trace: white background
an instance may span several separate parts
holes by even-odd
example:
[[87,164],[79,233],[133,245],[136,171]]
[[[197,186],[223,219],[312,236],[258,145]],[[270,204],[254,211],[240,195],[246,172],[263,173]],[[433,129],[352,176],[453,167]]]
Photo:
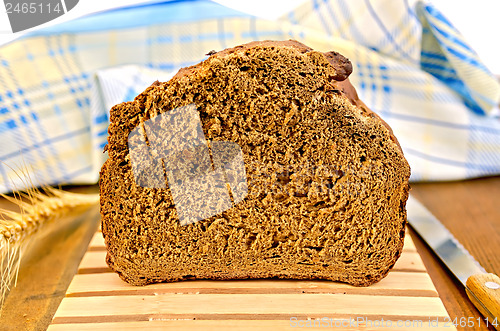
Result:
[[[500,1],[494,0],[431,0],[435,5],[454,24],[480,56],[483,61],[495,74],[500,76]],[[100,1],[96,0],[80,0],[76,7],[63,16],[52,21],[26,31],[12,34],[3,2],[0,0],[0,45],[16,38],[27,32],[38,28],[52,25],[89,14],[117,7],[117,2],[122,7],[138,3],[152,2],[141,0]],[[305,0],[215,0],[229,7],[265,18],[272,19],[280,16],[301,4]]]

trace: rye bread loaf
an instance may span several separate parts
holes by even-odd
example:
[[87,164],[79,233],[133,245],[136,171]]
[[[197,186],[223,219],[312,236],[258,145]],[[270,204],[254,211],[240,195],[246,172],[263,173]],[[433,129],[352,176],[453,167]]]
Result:
[[[124,280],[135,285],[191,279],[229,279],[262,278],[325,279],[361,286],[369,285],[382,279],[393,266],[402,252],[406,220],[405,204],[408,197],[410,168],[391,129],[359,100],[347,78],[352,70],[351,62],[336,52],[321,53],[295,41],[265,41],[251,43],[214,53],[205,61],[181,70],[167,83],[156,82],[132,101],[116,105],[111,110],[107,150],[109,158],[102,167],[100,181],[102,231],[107,249],[107,263]],[[246,182],[243,191],[232,185],[229,172],[224,173],[231,199],[230,208],[214,209],[218,213],[186,223],[180,221],[180,207],[174,201],[172,185],[177,184],[168,173],[176,161],[187,164],[203,154],[213,167],[195,171],[213,172],[217,167],[215,147],[217,142],[231,142],[240,149]],[[152,149],[151,133],[141,126],[172,110],[190,106],[198,116],[209,153],[194,149],[183,152],[182,146],[176,157],[160,159],[155,168],[138,174],[131,159],[130,141],[134,131],[144,135],[144,147]],[[161,171],[166,187],[142,184],[138,177]],[[236,192],[244,192],[237,200]],[[173,136],[182,135],[182,129]]]

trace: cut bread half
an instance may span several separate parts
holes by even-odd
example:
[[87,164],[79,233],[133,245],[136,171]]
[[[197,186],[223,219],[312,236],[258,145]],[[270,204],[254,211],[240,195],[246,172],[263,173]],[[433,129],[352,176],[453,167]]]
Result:
[[167,83],[156,82],[132,101],[116,105],[111,111],[107,150],[109,157],[102,168],[100,181],[102,229],[107,248],[107,263],[126,281],[135,285],[191,279],[234,279],[257,278],[327,279],[362,286],[373,284],[383,278],[393,266],[402,252],[406,220],[405,204],[408,197],[410,168],[391,129],[359,100],[347,78],[352,70],[351,62],[336,52],[317,52],[295,41],[266,41],[251,43],[212,54],[208,59],[194,66],[182,69]]

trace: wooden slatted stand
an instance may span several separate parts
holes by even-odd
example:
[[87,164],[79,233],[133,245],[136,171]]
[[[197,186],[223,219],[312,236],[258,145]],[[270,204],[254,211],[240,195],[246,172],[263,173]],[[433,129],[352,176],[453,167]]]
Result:
[[105,263],[105,248],[102,234],[98,232],[94,236],[84,257],[54,317],[49,330],[119,330],[142,329],[209,330],[247,330],[251,329],[288,330],[301,326],[315,326],[319,328],[378,330],[419,330],[454,329],[434,286],[410,237],[406,236],[403,253],[394,268],[385,279],[369,287],[361,288],[329,281],[263,280],[209,281],[203,280],[156,284],[140,287],[130,285],[122,281]]

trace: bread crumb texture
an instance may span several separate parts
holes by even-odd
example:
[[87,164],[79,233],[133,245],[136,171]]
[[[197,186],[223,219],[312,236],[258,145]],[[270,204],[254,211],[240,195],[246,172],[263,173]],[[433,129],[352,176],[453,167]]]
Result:
[[[107,249],[107,264],[129,283],[136,285],[192,279],[234,279],[257,278],[325,279],[360,286],[370,285],[385,277],[402,252],[406,220],[405,204],[408,197],[410,168],[390,128],[360,101],[347,77],[352,71],[351,63],[337,52],[320,53],[294,41],[266,41],[251,43],[215,53],[199,64],[182,70],[167,83],[156,82],[132,101],[116,105],[111,110],[108,144],[109,158],[102,167],[100,181],[102,229]],[[223,212],[187,225],[181,225],[170,188],[138,186],[132,170],[128,144],[129,134],[142,123],[163,113],[192,104],[196,106],[206,140],[236,143],[241,149],[247,178],[248,192],[244,199]]]

